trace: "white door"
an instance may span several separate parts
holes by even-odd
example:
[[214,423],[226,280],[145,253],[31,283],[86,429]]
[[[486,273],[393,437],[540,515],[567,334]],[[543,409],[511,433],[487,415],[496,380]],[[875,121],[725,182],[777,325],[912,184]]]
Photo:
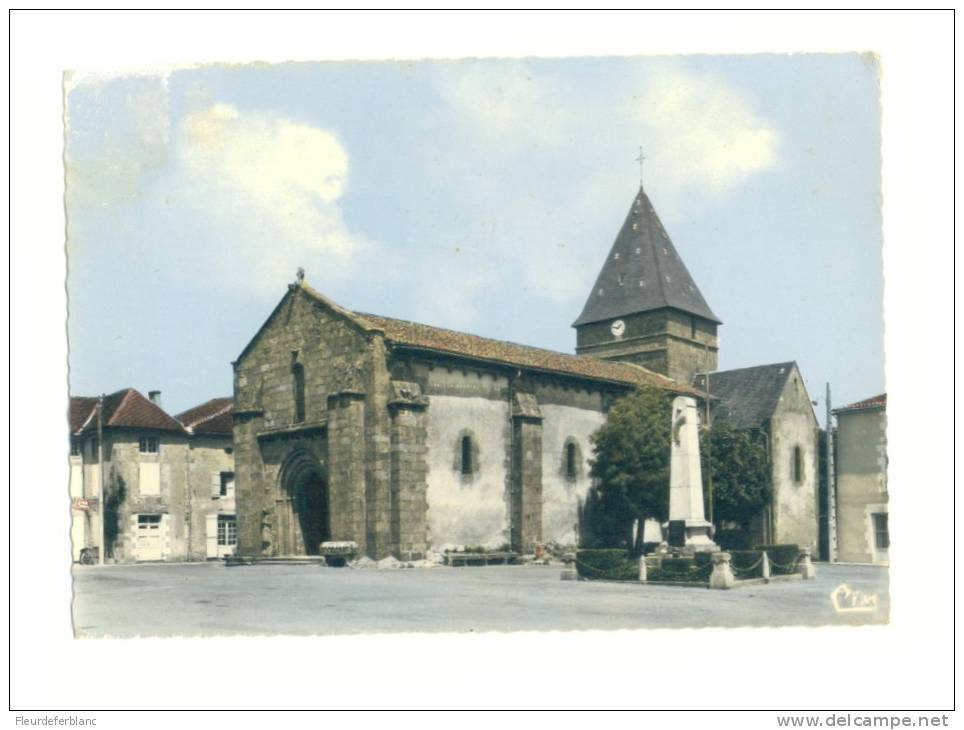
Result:
[[163,514],[140,514],[138,519],[135,548],[135,560],[140,561],[154,561],[163,559],[164,527]]

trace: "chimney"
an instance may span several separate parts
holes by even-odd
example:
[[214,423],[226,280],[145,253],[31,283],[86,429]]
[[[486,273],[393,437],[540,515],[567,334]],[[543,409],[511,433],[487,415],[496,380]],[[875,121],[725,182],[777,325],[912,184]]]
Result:
[[161,402],[161,390],[152,390],[148,392],[149,400],[158,407],[162,407]]

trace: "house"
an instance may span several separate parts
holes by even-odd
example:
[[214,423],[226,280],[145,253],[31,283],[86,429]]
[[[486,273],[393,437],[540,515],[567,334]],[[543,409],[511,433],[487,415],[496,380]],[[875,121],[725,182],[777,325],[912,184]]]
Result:
[[407,560],[445,549],[506,548],[529,554],[540,544],[575,545],[579,509],[590,488],[591,434],[603,424],[611,401],[641,385],[696,396],[689,375],[716,364],[718,318],[712,313],[681,261],[644,190],[639,189],[575,327],[580,355],[566,354],[346,309],[305,284],[302,271],[234,363],[234,436],[240,553],[253,556],[313,554],[325,540],[354,541],[362,553],[377,559],[390,555]]
[[[726,422],[738,429],[752,432],[766,450],[772,491],[772,503],[752,522],[751,535],[733,536],[745,545],[790,543],[809,546],[816,552],[818,537],[818,423],[801,373],[796,362],[785,362],[695,375],[692,385],[707,393],[711,403],[711,424]],[[726,542],[725,532],[719,535],[721,542]]]
[[[173,418],[160,405],[160,391],[152,391],[149,398],[129,387],[101,398],[71,397],[69,417],[71,434],[70,493],[72,500],[72,558],[78,561],[84,548],[100,548],[103,534],[107,544],[106,559],[118,562],[161,560],[198,560],[228,553],[237,537],[233,501],[233,451],[231,437],[232,399],[215,399]],[[101,525],[101,501],[105,502],[106,524]]]
[[888,564],[889,545],[886,416],[886,394],[881,394],[832,411],[837,423],[835,442],[835,474],[837,559],[842,562]]

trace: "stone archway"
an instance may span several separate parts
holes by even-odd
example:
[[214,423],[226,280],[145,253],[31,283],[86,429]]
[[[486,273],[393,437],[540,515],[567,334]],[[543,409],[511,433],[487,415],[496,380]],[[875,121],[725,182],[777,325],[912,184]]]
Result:
[[278,529],[276,552],[283,555],[318,555],[320,543],[330,539],[330,520],[329,493],[325,471],[317,459],[305,450],[293,452],[285,461],[280,476],[280,498],[277,505]]

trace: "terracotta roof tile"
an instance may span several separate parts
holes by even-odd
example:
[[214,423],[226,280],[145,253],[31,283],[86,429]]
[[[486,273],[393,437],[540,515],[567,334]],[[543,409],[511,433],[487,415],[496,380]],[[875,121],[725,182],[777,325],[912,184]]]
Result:
[[833,413],[873,409],[878,408],[886,408],[886,403],[887,399],[886,392],[851,404],[837,409],[833,409]]
[[233,398],[229,397],[215,398],[177,415],[176,418],[187,428],[196,434],[227,435],[233,435]]
[[357,317],[384,332],[387,339],[395,344],[474,359],[559,374],[619,383],[624,385],[657,387],[678,392],[695,393],[690,387],[631,363],[608,361],[592,357],[567,354],[478,336],[407,321],[360,313],[352,313]]
[[69,415],[69,424],[71,433],[76,434],[83,428],[87,421],[93,417],[97,402],[97,398],[93,397],[87,397],[75,396],[70,398]]
[[[134,389],[127,388],[105,396],[103,408],[103,427],[134,428],[183,432],[183,426],[159,407]],[[72,397],[71,402],[71,425],[73,429],[75,406],[78,413],[83,411],[87,403],[92,402],[87,416],[92,415],[98,398],[82,397]],[[88,417],[77,429],[96,427],[96,419]]]

